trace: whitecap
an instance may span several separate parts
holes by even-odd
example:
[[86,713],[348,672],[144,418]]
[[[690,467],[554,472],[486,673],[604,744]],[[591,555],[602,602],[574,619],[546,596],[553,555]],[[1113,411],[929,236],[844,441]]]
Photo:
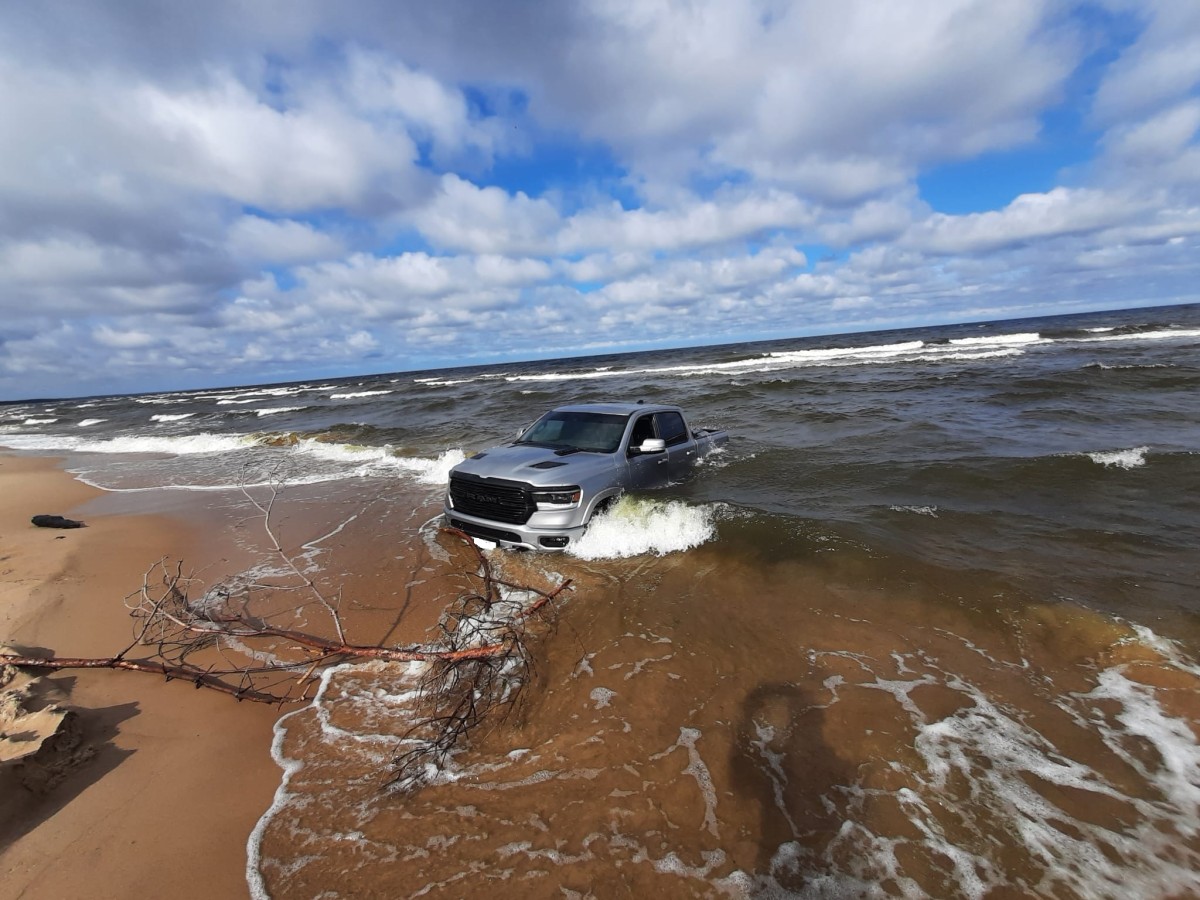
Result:
[[1085,454],[1095,463],[1108,467],[1131,469],[1145,465],[1149,447],[1144,446],[1131,449],[1089,453]]
[[331,399],[354,399],[366,397],[384,395],[394,393],[389,390],[377,390],[375,391],[366,391],[346,393],[337,393],[329,395]]
[[276,408],[266,408],[254,410],[253,411],[258,417],[262,417],[277,414],[297,411],[302,409],[305,407],[280,407]]
[[1016,344],[1021,345],[1043,342],[1039,333],[1018,333],[1014,334],[982,337],[959,338],[950,340],[950,345],[959,346],[1007,346]]
[[934,518],[938,518],[938,506],[915,506],[893,505],[888,508],[897,512],[908,512]]
[[1078,339],[1084,342],[1106,342],[1142,340],[1146,341],[1155,340],[1165,340],[1195,338],[1200,338],[1200,329],[1161,329],[1163,330],[1117,334],[1110,334]]

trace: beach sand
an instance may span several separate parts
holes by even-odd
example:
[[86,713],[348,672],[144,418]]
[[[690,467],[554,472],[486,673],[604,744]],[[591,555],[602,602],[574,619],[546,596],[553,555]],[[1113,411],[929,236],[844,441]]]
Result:
[[[271,801],[280,774],[268,751],[278,710],[130,672],[75,671],[49,677],[77,713],[84,741],[95,753],[69,770],[58,785],[40,797],[24,788],[8,772],[0,773],[0,898],[246,897],[245,854],[247,836]],[[199,564],[219,565],[226,547],[175,517],[136,515],[80,515],[72,511],[101,493],[78,482],[48,459],[0,455],[0,641],[27,651],[76,656],[109,656],[128,644],[132,628],[122,599],[139,587],[146,568],[164,556]],[[88,528],[69,530],[34,528],[29,518],[42,512],[86,519]]]

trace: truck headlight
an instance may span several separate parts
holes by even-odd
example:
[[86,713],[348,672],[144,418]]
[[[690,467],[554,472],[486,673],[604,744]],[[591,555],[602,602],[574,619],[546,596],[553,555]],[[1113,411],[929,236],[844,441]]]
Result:
[[553,510],[574,508],[579,504],[582,494],[581,488],[576,487],[543,491],[536,491],[531,494],[538,510]]

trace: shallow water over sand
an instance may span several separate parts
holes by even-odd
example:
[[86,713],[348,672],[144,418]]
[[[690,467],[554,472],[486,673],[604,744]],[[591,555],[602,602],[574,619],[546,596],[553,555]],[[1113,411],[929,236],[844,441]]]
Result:
[[[540,637],[520,708],[489,731],[476,736],[431,783],[410,794],[388,789],[389,765],[412,718],[416,673],[405,667],[351,666],[332,674],[318,702],[281,720],[275,752],[289,775],[262,827],[251,881],[270,896],[457,895],[486,886],[507,896],[617,895],[740,896],[785,892],[803,896],[1146,896],[1190,893],[1200,864],[1200,757],[1197,753],[1200,671],[1176,646],[1139,627],[1067,602],[1042,603],[986,576],[957,576],[817,540],[799,557],[772,562],[731,557],[718,541],[682,554],[591,562],[494,553],[506,576],[526,583],[575,580],[552,632]],[[427,561],[421,579],[451,579],[452,561]]]

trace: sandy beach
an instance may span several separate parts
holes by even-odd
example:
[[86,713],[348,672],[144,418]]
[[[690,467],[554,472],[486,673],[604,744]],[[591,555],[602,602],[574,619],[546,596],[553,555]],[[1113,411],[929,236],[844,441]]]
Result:
[[[280,774],[268,753],[276,710],[130,672],[87,671],[58,673],[49,679],[64,694],[64,705],[76,711],[91,758],[72,767],[58,785],[40,797],[21,786],[9,771],[0,773],[0,898],[37,898],[167,896],[182,898],[246,896],[245,853],[247,835],[270,802]],[[29,651],[76,656],[106,656],[128,643],[131,625],[122,598],[138,588],[147,567],[163,556],[216,564],[223,549],[178,519],[143,515],[87,515],[87,528],[64,530],[33,528],[30,517],[42,513],[68,515],[100,493],[60,470],[53,459],[0,456],[0,641]]]

